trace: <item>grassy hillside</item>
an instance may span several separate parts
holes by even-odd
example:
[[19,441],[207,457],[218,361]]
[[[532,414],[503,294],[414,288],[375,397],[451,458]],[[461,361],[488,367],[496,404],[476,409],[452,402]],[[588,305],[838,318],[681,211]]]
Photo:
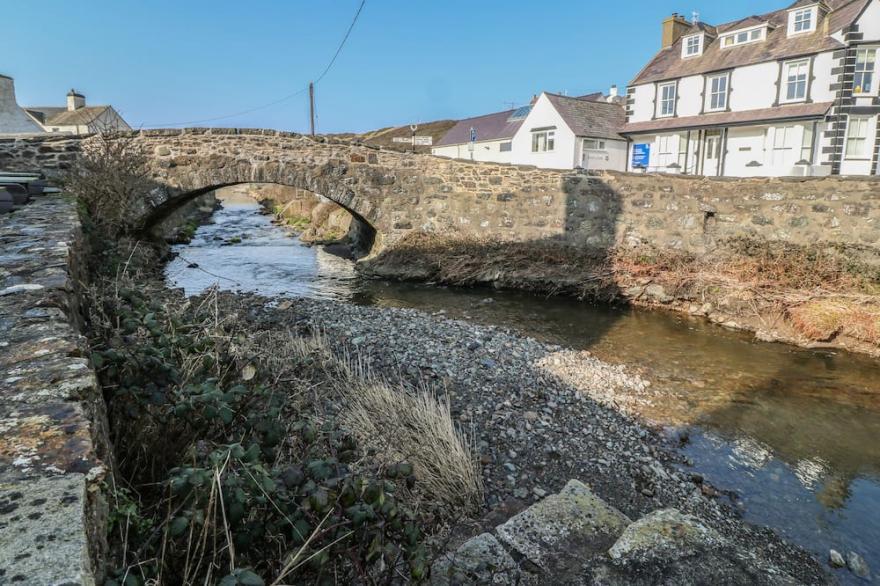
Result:
[[[358,136],[367,144],[404,151],[412,148],[409,143],[396,143],[393,139],[397,137],[410,139],[411,131],[408,125],[396,127],[389,127],[365,133]],[[457,123],[453,120],[443,120],[419,124],[416,134],[420,136],[432,136],[435,145],[446,132]],[[417,152],[430,153],[431,147],[425,146],[416,147]]]

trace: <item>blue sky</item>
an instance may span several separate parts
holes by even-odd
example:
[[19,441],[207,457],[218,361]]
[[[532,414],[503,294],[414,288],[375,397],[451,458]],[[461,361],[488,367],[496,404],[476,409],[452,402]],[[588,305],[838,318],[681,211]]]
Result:
[[[588,0],[369,0],[338,62],[316,90],[319,132],[361,131],[419,121],[464,117],[505,109],[510,102],[523,103],[542,90],[579,94],[606,89],[614,82],[623,88],[660,46],[660,21],[674,11],[689,15],[696,9],[707,23],[723,22],[784,7],[787,3],[770,0],[689,0],[629,0],[623,3]],[[90,103],[112,103],[133,126],[155,126],[223,116],[260,106],[296,91],[324,70],[361,0],[0,0],[4,34],[0,73],[14,77],[20,105],[61,105],[71,86],[85,94]],[[302,95],[258,112],[204,124],[218,126],[262,127],[301,131],[307,129],[307,97]]]

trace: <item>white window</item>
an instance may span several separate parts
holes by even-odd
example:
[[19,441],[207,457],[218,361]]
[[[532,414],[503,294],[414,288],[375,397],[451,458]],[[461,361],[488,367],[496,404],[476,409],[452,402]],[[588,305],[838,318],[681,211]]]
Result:
[[809,68],[809,60],[800,60],[784,64],[784,88],[783,101],[789,102],[805,100],[808,80]]
[[867,159],[869,154],[868,151],[868,137],[869,117],[850,117],[847,130],[846,153],[846,159]]
[[728,74],[710,76],[708,83],[709,87],[708,98],[708,110],[713,111],[723,110],[727,108],[728,86]]
[[584,149],[591,151],[604,151],[606,147],[606,143],[604,140],[596,139],[584,139]]
[[803,161],[812,162],[814,133],[812,124],[804,127],[804,131],[802,143],[800,160]]
[[875,92],[874,78],[876,67],[876,61],[877,49],[862,49],[857,51],[856,58],[853,91],[857,94],[870,94]]
[[544,152],[553,151],[555,147],[555,130],[547,130],[545,131],[533,132],[532,137],[532,152]]
[[684,44],[684,57],[696,56],[702,53],[703,35],[694,35],[692,36],[686,37]]
[[796,10],[791,14],[792,24],[792,33],[799,33],[812,31],[814,27],[814,12],[813,8],[805,8],[807,9]]
[[499,148],[500,152],[508,152],[512,151],[512,144],[511,140],[506,142],[501,142]]
[[725,48],[748,43],[760,41],[765,37],[766,30],[766,26],[762,26],[760,27],[738,31],[721,37],[722,47]]
[[676,82],[659,85],[659,94],[660,96],[658,117],[664,117],[672,116],[675,114],[676,100]]

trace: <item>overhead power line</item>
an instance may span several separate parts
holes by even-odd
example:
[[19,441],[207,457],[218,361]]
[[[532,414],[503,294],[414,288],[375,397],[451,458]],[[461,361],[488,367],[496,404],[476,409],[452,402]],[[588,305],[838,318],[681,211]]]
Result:
[[[141,127],[162,127],[195,125],[218,121],[237,117],[265,109],[284,102],[309,91],[309,85],[306,86],[285,96],[273,101],[256,107],[225,115],[209,118],[182,122],[164,123],[142,124]],[[366,0],[362,0],[344,36],[338,46],[333,56],[325,68],[313,83],[319,83],[330,71],[341,53],[353,30],[365,6]]]

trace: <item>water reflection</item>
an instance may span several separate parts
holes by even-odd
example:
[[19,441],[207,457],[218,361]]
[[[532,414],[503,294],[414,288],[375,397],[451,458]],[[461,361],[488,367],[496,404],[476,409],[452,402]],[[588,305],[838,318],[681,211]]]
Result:
[[587,349],[607,362],[624,363],[650,380],[661,398],[644,408],[643,416],[660,424],[690,427],[690,443],[683,449],[696,468],[715,484],[738,492],[747,518],[773,527],[824,558],[829,548],[858,551],[875,569],[880,569],[880,392],[880,363],[869,358],[828,351],[809,351],[778,344],[757,343],[749,334],[728,331],[687,316],[593,305],[569,299],[545,299],[526,294],[485,289],[459,289],[358,279],[351,263],[317,249],[305,247],[276,226],[249,200],[226,201],[210,225],[200,228],[191,244],[175,248],[180,256],[166,268],[170,283],[194,294],[215,283],[225,289],[259,292],[268,296],[305,296],[341,299],[361,304],[445,311],[447,315],[511,328],[529,335],[577,349]]

